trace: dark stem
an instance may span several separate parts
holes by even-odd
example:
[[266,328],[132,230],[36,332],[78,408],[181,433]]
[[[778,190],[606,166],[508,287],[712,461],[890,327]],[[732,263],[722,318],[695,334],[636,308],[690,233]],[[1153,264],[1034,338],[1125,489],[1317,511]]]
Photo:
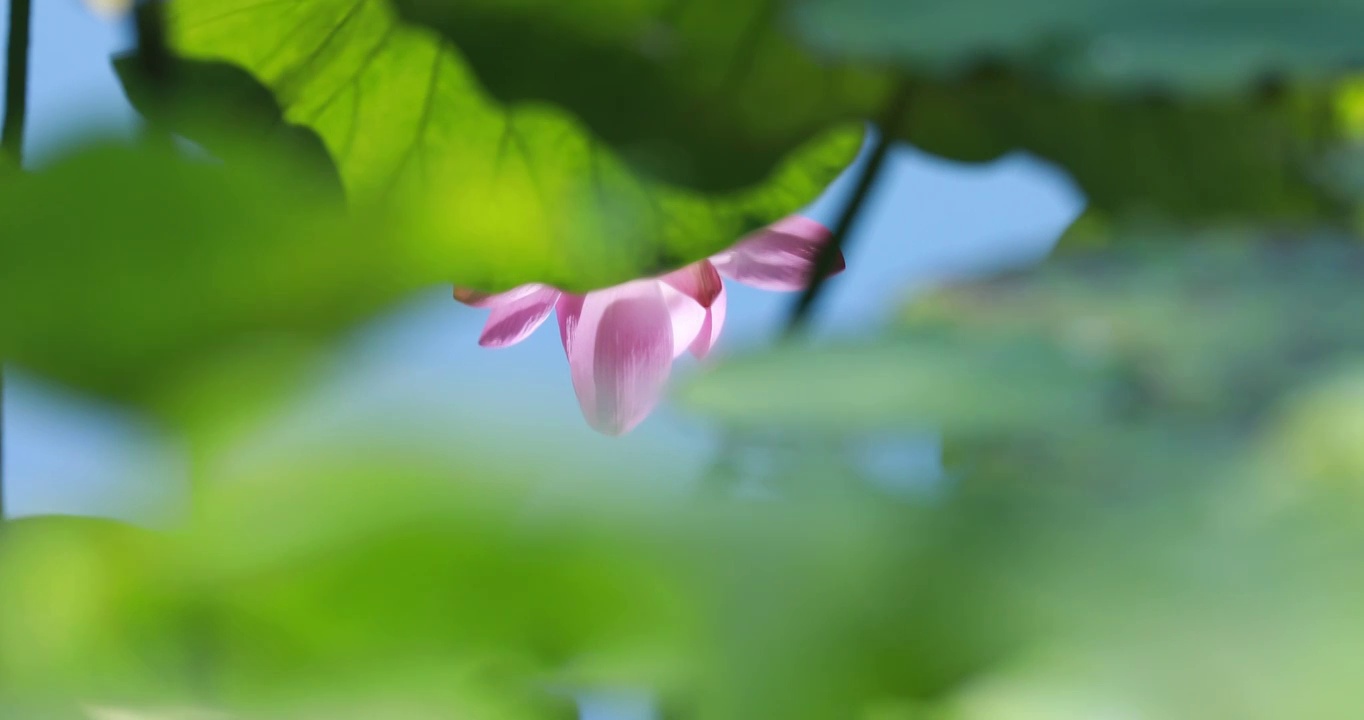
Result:
[[878,122],[877,139],[849,202],[835,225],[830,242],[822,248],[816,259],[810,282],[795,303],[785,331],[786,337],[790,338],[804,329],[840,252],[846,245],[847,240],[880,174],[895,134],[902,125],[910,103],[910,89],[907,82],[900,82]]
[[3,128],[0,132],[0,147],[14,162],[16,167],[22,167],[25,123],[26,124],[29,53],[31,26],[31,0],[9,0],[9,26],[7,46],[7,62],[5,96],[5,112]]
[[[903,125],[910,102],[910,88],[908,82],[900,81],[895,89],[878,121],[878,136],[852,196],[836,224],[829,243],[823,247],[817,256],[810,281],[795,304],[785,330],[785,336],[789,339],[804,329],[827,278],[878,178],[894,137]],[[737,479],[737,471],[731,466],[736,462],[741,440],[732,435],[726,435],[716,459],[701,482],[700,493],[704,496],[722,496],[732,493]]]
[[[172,92],[174,81],[172,56],[167,40],[164,4],[161,0],[139,0],[135,6],[132,18],[136,41],[136,55],[139,71],[146,80],[146,85],[152,95],[151,102],[158,107],[164,106]],[[172,131],[161,123],[162,112],[150,112],[144,114],[143,138],[153,146],[170,147],[173,139]]]
[[[5,93],[5,111],[3,125],[0,129],[0,151],[8,155],[13,162],[16,169],[23,169],[23,150],[27,108],[27,89],[29,69],[29,52],[32,16],[31,0],[10,0]],[[0,523],[5,520],[4,453],[4,389],[3,364],[0,360]]]
[[136,34],[138,56],[142,71],[149,80],[152,88],[162,90],[169,84],[171,63],[170,51],[167,44],[163,3],[158,0],[142,0],[135,6],[133,17]]

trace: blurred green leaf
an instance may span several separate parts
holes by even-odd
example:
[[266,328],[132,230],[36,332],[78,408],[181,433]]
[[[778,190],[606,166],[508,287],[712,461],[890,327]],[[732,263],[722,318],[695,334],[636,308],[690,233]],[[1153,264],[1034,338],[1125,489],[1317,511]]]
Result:
[[1321,178],[1321,165],[1343,134],[1335,121],[1331,95],[1313,87],[1289,88],[1275,94],[1177,99],[1158,95],[1064,92],[1013,67],[993,65],[962,78],[945,81],[915,74],[906,80],[912,109],[895,135],[930,153],[972,162],[990,160],[1014,150],[1024,150],[1056,163],[1071,174],[1093,209],[1124,219],[1142,215],[1169,216],[1179,220],[1264,219],[1307,221],[1338,218],[1344,202]]
[[197,372],[195,366],[236,345],[278,338],[317,338],[346,327],[411,290],[435,280],[434,274],[410,263],[379,228],[345,212],[315,175],[268,158],[241,156],[226,164],[189,161],[168,149],[104,147],[82,152],[36,173],[6,176],[0,189],[0,355],[39,374],[119,399],[156,402],[160,391]]
[[1358,522],[1213,523],[1205,507],[1189,509],[1187,489],[1138,505],[1088,493],[965,487],[928,504],[843,500],[688,503],[654,489],[604,482],[569,494],[556,489],[581,478],[512,479],[477,463],[457,467],[421,461],[407,447],[332,443],[323,455],[283,451],[269,458],[226,457],[206,487],[202,511],[188,533],[157,535],[94,520],[15,521],[0,531],[0,709],[69,697],[97,707],[139,709],[207,706],[235,717],[285,720],[472,717],[517,720],[573,717],[566,689],[656,687],[694,720],[880,718],[1066,717],[1107,708],[1169,709],[1176,718],[1352,717],[1359,637]]
[[41,516],[7,520],[0,528],[0,672],[5,679],[0,695],[10,702],[39,703],[61,695],[110,693],[124,697],[163,692],[184,677],[186,656],[175,643],[173,631],[178,619],[163,587],[158,588],[152,578],[163,579],[160,566],[166,547],[165,538],[129,525],[108,520],[62,516]]
[[228,476],[215,477],[203,502],[202,522],[186,553],[196,593],[210,600],[219,630],[218,688],[247,704],[288,704],[318,691],[389,694],[389,689],[407,687],[420,698],[442,689],[452,674],[469,676],[464,701],[483,693],[503,699],[548,693],[557,673],[592,663],[640,674],[633,682],[653,681],[677,672],[675,666],[653,671],[650,666],[683,662],[684,640],[696,621],[675,572],[669,572],[661,542],[647,542],[638,520],[606,503],[593,509],[587,501],[541,504],[523,483],[493,471],[480,478],[477,463],[453,468],[370,444],[353,443],[345,453],[279,455],[261,465],[236,463]]
[[225,713],[194,707],[175,707],[135,708],[91,705],[87,705],[84,717],[88,720],[234,720],[233,716]]
[[[722,580],[703,583],[725,593],[716,611],[718,654],[705,662],[707,683],[701,695],[708,711],[698,717],[734,718],[755,717],[826,718],[852,717],[856,708],[891,697],[935,702],[1019,650],[1038,629],[1038,617],[1021,592],[1037,559],[1022,513],[1001,512],[982,504],[911,507],[823,501],[804,506],[769,507],[740,504],[732,513],[758,520],[744,533],[751,541],[736,546],[728,536],[719,537],[710,557],[729,544],[731,557],[709,569]],[[998,613],[1001,604],[1012,611]]]
[[1352,238],[1321,236],[1267,238],[1254,230],[1195,233],[1157,231],[1128,233],[1120,250],[1072,254],[1044,264],[1034,271],[952,288],[908,307],[905,318],[912,324],[951,323],[965,333],[988,336],[1029,332],[1107,364],[1123,381],[1125,411],[1169,422],[1181,417],[1237,425],[1256,419],[1298,383],[1364,351],[1364,332],[1356,321],[1364,311],[1364,299],[1356,290],[1356,278],[1364,264],[1364,249]]
[[1101,412],[1103,396],[1088,379],[1097,375],[1081,355],[1070,355],[1061,347],[1025,338],[980,338],[960,333],[927,332],[888,339],[881,342],[823,348],[790,346],[755,355],[731,359],[683,386],[678,398],[688,406],[717,419],[740,426],[775,426],[834,429],[844,432],[889,426],[976,433],[1023,429],[1040,421],[1073,424],[1093,420]]
[[[662,638],[681,638],[674,588],[650,584],[664,569],[639,564],[656,551],[617,543],[622,525],[597,526],[602,514],[525,513],[524,495],[476,482],[460,485],[419,470],[408,460],[396,463],[306,463],[291,474],[287,460],[237,486],[207,489],[191,532],[161,536],[104,521],[28,519],[6,523],[0,533],[0,707],[78,701],[106,707],[157,708],[206,704],[242,718],[480,717],[513,720],[576,717],[568,686],[556,685],[552,671],[595,656],[647,657]],[[296,498],[312,509],[300,515]],[[278,524],[280,510],[292,517]]]
[[807,139],[761,182],[715,197],[647,180],[598,143],[571,115],[544,105],[506,107],[486,95],[456,47],[395,18],[387,0],[322,0],[306,3],[262,3],[251,0],[185,0],[168,7],[173,47],[190,59],[225,60],[243,67],[275,92],[287,120],[316,130],[336,160],[350,198],[360,207],[381,204],[392,210],[391,221],[422,250],[426,263],[449,282],[493,291],[533,280],[580,291],[676,268],[729,246],[747,230],[793,212],[813,199],[857,153],[861,129],[852,125]]
[[1252,469],[1251,477],[1263,483],[1264,496],[1276,506],[1318,503],[1353,509],[1364,488],[1364,375],[1360,371],[1361,352],[1340,367],[1310,379],[1287,394],[1268,422],[1261,442],[1245,461]]
[[[1312,218],[1335,213],[1337,198],[1318,185],[1317,164],[1339,132],[1331,122],[1331,95],[1315,85],[1266,94],[1211,95],[1175,99],[1152,94],[1062,91],[1010,56],[945,77],[916,66],[896,74],[869,64],[850,64],[858,37],[924,31],[938,19],[930,9],[890,3],[853,5],[829,2],[828,15],[865,10],[855,21],[875,27],[818,55],[793,41],[779,2],[764,0],[665,2],[658,0],[598,0],[566,6],[546,0],[400,0],[403,15],[439,30],[460,49],[483,84],[505,103],[553,102],[570,109],[635,167],[710,189],[756,177],[798,142],[845,118],[879,119],[897,85],[904,85],[911,99],[907,119],[890,133],[927,151],[953,159],[982,163],[1021,148],[1056,162],[1072,174],[1095,208],[1117,214],[1152,212],[1187,218],[1230,217]],[[965,6],[940,11],[938,15],[960,14],[967,30],[993,26]],[[989,16],[1004,19],[1048,10],[1014,9]],[[838,24],[814,22],[816,32]],[[918,46],[888,42],[893,49]]]
[[820,48],[842,57],[854,56],[903,63],[908,69],[958,74],[984,59],[1003,59],[1086,89],[1115,87],[1164,88],[1220,93],[1243,92],[1264,78],[1322,81],[1364,61],[1354,28],[1364,24],[1364,3],[1357,0],[1259,0],[1250,4],[1233,0],[1057,0],[1029,3],[998,0],[793,0],[795,24]]
[[956,159],[980,161],[1019,148],[1058,163],[1072,174],[1095,208],[1112,214],[1162,213],[1181,218],[1342,218],[1343,203],[1351,200],[1323,179],[1323,164],[1347,132],[1335,118],[1333,81],[1364,58],[1350,28],[1364,18],[1364,3],[1274,0],[1249,7],[1221,0],[1130,2],[1126,0],[1067,0],[1042,3],[857,0],[792,0],[796,32],[831,58],[897,64],[912,89],[915,110],[895,134],[928,151]]
[[[691,504],[651,491],[604,482],[591,492],[545,493],[566,481],[522,483],[472,466],[457,470],[354,444],[324,461],[290,452],[256,463],[235,460],[210,479],[192,531],[161,537],[152,551],[126,553],[102,535],[37,526],[23,543],[0,543],[0,604],[25,631],[0,634],[0,658],[12,658],[31,680],[21,688],[0,685],[0,701],[63,693],[100,706],[149,708],[203,704],[246,718],[381,717],[563,718],[570,709],[561,691],[586,687],[651,687],[690,699],[697,718],[839,717],[868,698],[899,694],[936,698],[1012,650],[1031,624],[1032,611],[1020,605],[1007,617],[993,616],[985,600],[1011,595],[1025,575],[1019,523],[989,516],[990,535],[966,515],[926,508],[912,512],[865,502]],[[1011,560],[1006,567],[992,561],[1006,546]]]
[[1131,586],[1083,580],[1078,566],[1062,570],[1071,578],[1069,588],[1082,594],[1071,611],[1083,621],[1059,628],[1049,642],[982,677],[949,702],[947,717],[963,720],[1118,717],[1194,717],[1224,720],[1308,717],[1341,720],[1356,716],[1362,708],[1352,680],[1362,667],[1355,649],[1364,629],[1354,608],[1364,584],[1352,558],[1358,550],[1359,532],[1336,525],[1328,534],[1302,527],[1241,527],[1232,531],[1205,518],[1195,528],[1181,527],[1177,536],[1131,535],[1129,541],[1161,547],[1161,553],[1140,552],[1158,572]]
[[820,348],[790,347],[728,361],[682,388],[681,401],[717,419],[746,426],[795,426],[845,431],[886,426],[937,427],[949,434],[1078,432],[1094,421],[1210,422],[1242,427],[1271,407],[1288,388],[1364,350],[1364,335],[1355,319],[1364,314],[1364,301],[1355,290],[1355,278],[1364,262],[1360,245],[1329,237],[1257,242],[1253,232],[1228,234],[1128,236],[1129,249],[1068,255],[1028,272],[949,288],[910,304],[906,326],[878,342]]
[[194,142],[217,158],[230,162],[242,152],[255,157],[274,155],[281,160],[296,159],[301,169],[314,170],[320,182],[336,185],[336,192],[341,193],[339,177],[327,151],[317,134],[309,129],[285,122],[272,94],[247,72],[230,64],[171,59],[164,78],[153,84],[145,75],[138,54],[132,53],[114,58],[113,64],[128,99],[156,128],[173,132]]
[[809,139],[840,123],[861,120],[875,113],[890,88],[891,79],[869,70],[825,62],[799,48],[778,23],[779,4],[770,0],[587,0],[566,4],[552,0],[396,0],[401,15],[435,29],[455,44],[481,82],[502,102],[510,105],[549,101],[570,109],[632,165],[652,176],[711,191],[726,191],[759,182],[780,160]]

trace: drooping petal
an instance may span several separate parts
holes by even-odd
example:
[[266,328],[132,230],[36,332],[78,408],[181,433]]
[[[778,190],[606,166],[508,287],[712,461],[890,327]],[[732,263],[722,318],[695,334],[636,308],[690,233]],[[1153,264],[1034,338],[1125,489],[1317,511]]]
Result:
[[689,349],[696,358],[705,358],[718,340],[724,324],[726,312],[726,295],[723,288],[710,307],[706,309],[706,317],[699,332]]
[[556,304],[556,313],[560,331],[561,339],[567,358],[569,354],[571,341],[579,321],[585,297],[581,295],[563,293]]
[[690,296],[665,283],[659,283],[669,311],[672,327],[672,335],[674,343],[674,359],[686,352],[701,331],[709,311]]
[[513,288],[502,293],[490,294],[479,291],[456,287],[453,292],[454,299],[464,304],[481,308],[485,308],[512,303],[547,289],[554,290],[549,286],[536,283],[532,283]]
[[661,280],[673,288],[692,298],[703,308],[710,306],[723,287],[722,280],[715,267],[706,259],[663,276]]
[[561,320],[574,388],[585,418],[594,429],[609,435],[620,435],[636,426],[657,404],[669,374],[673,357],[673,329],[662,284],[653,280],[643,280],[587,294],[575,319]]
[[539,286],[534,290],[510,299],[499,300],[491,306],[491,311],[479,340],[480,346],[496,348],[506,347],[522,341],[544,322],[555,307],[561,293],[547,286]]
[[[831,231],[819,222],[800,216],[790,216],[740,241],[734,247],[711,258],[713,265],[724,276],[760,289],[779,291],[802,290],[810,280],[818,254],[831,237]],[[834,274],[845,269],[844,259],[840,251],[829,274]]]

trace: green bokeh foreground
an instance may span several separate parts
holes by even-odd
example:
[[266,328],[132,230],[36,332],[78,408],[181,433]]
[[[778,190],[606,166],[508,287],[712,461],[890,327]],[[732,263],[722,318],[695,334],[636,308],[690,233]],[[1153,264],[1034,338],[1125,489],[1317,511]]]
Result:
[[[572,718],[571,691],[587,688],[653,688],[672,718],[1082,718],[1099,711],[1174,718],[1352,718],[1359,710],[1352,684],[1361,632],[1355,600],[1364,589],[1354,551],[1359,546],[1361,350],[1352,280],[1363,258],[1356,246],[1326,237],[1281,244],[1234,236],[1181,242],[1127,241],[1125,250],[1074,255],[1033,272],[958,287],[915,302],[884,340],[810,351],[796,345],[723,363],[682,386],[684,403],[741,429],[740,449],[782,448],[783,462],[761,478],[769,497],[697,499],[652,484],[649,477],[573,476],[570,462],[538,471],[479,447],[425,456],[378,425],[303,446],[276,442],[270,451],[242,454],[227,444],[207,448],[194,463],[200,492],[194,518],[179,529],[151,532],[102,521],[34,518],[9,524],[0,540],[0,701],[25,709],[209,707],[241,718],[386,717]],[[844,443],[870,431],[895,433],[940,426],[949,449],[946,477],[917,491],[879,489]]]
[[[1124,718],[1358,719],[1360,517],[1364,383],[1358,242],[1338,233],[1353,211],[1321,173],[1320,155],[1356,135],[1334,71],[1349,60],[1331,25],[1353,18],[1352,3],[1303,5],[1253,53],[1229,3],[1196,2],[1215,39],[1155,57],[1143,32],[1185,19],[1185,5],[1069,2],[1070,32],[1118,43],[1134,61],[1126,74],[1091,73],[1082,55],[1042,53],[1055,20],[1039,5],[963,24],[958,12],[991,10],[990,3],[798,3],[790,15],[770,3],[498,2],[179,0],[169,8],[176,58],[158,85],[146,85],[135,56],[116,65],[150,130],[138,145],[79,149],[41,172],[0,176],[0,357],[70,385],[151,408],[188,448],[195,506],[179,526],[155,532],[92,519],[32,518],[0,528],[0,715],[29,718],[186,717],[184,707],[245,718],[569,718],[575,689],[651,688],[671,720]],[[679,403],[731,433],[729,458],[767,454],[767,471],[721,461],[710,480],[722,499],[682,496],[639,476],[580,477],[568,462],[532,468],[456,437],[427,457],[386,422],[317,443],[242,454],[241,438],[269,430],[336,337],[420,287],[451,282],[490,289],[543,280],[574,289],[596,288],[697,260],[811,200],[857,150],[861,125],[897,89],[911,93],[910,115],[890,136],[971,161],[1023,146],[1062,163],[1109,217],[1288,222],[1274,230],[1170,227],[1142,233],[1119,221],[1116,237],[1022,275],[954,287],[917,302],[882,336],[817,349],[795,344],[719,363],[678,388]],[[863,467],[855,443],[870,433],[900,439],[927,428],[944,434],[946,478],[883,477]],[[174,151],[170,132],[196,141],[212,159]],[[1258,85],[1252,70],[1273,59],[1284,82]],[[898,22],[898,10],[923,12],[921,25]],[[978,63],[981,43],[1009,51]]]

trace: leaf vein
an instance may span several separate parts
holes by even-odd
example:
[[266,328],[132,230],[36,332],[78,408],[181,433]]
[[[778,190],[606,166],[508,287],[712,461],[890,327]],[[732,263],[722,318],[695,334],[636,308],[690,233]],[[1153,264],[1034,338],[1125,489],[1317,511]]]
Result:
[[[296,2],[296,0],[264,0],[260,2],[234,8],[206,18],[200,18],[195,22],[182,26],[183,31],[197,30],[207,26],[235,16],[264,8],[287,3]],[[168,12],[173,13],[179,6],[173,3],[168,6]]]
[[386,48],[388,44],[396,33],[397,25],[392,23],[379,40],[362,61],[352,78],[347,82],[338,84],[335,90],[317,106],[307,122],[314,122],[350,87],[354,87],[359,94],[359,81]]

